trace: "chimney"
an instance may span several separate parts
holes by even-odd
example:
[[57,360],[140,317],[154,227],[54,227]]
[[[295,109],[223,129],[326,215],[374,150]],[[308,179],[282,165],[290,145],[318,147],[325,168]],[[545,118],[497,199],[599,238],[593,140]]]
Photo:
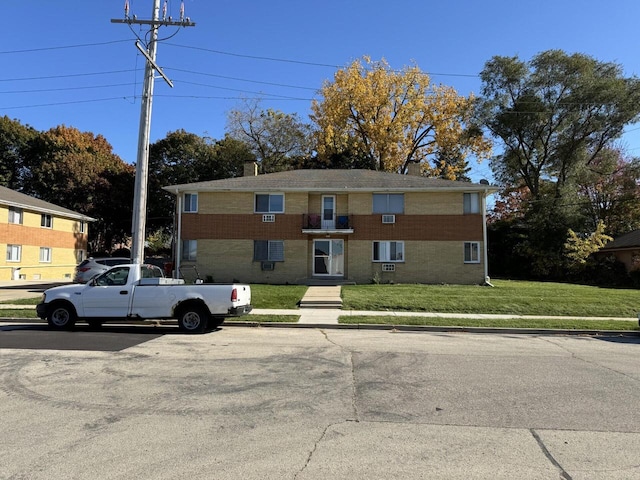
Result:
[[419,162],[412,162],[414,161],[407,163],[407,173],[408,175],[417,176],[422,176],[421,165]]
[[244,169],[243,176],[257,176],[258,174],[258,164],[254,161],[248,161],[244,162]]

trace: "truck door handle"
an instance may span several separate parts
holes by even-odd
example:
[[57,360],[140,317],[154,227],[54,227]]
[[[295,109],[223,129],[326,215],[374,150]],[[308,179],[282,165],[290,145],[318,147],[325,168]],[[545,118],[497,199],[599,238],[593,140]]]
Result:
[[128,291],[126,290],[122,290],[118,293],[120,293],[120,295],[127,295],[128,293]]

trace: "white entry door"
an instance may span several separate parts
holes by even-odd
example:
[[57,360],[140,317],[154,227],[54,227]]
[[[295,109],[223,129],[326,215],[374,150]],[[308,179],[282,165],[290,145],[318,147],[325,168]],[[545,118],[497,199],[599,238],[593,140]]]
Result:
[[341,239],[318,239],[314,241],[314,256],[313,261],[314,269],[313,274],[317,276],[344,276],[344,241]]
[[322,198],[322,229],[329,230],[335,229],[336,210],[335,207],[336,200],[335,196],[331,195],[324,195]]

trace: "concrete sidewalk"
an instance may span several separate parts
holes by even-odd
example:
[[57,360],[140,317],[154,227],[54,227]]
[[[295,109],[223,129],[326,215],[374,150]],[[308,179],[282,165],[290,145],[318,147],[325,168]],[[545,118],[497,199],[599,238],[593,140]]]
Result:
[[443,318],[452,319],[460,318],[493,319],[550,319],[554,318],[566,320],[585,320],[596,321],[600,320],[613,321],[639,321],[634,317],[600,317],[532,315],[490,314],[468,314],[454,313],[420,312],[376,311],[364,311],[333,309],[319,309],[254,309],[250,315],[254,314],[259,315],[288,315],[301,317],[297,323],[304,324],[338,324],[338,318],[341,316],[378,316],[411,317]]

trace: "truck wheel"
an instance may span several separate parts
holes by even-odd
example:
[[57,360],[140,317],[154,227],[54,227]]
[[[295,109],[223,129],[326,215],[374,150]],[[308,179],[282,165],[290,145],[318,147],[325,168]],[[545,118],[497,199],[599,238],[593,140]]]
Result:
[[71,306],[63,304],[59,304],[51,307],[47,316],[47,322],[49,327],[55,329],[64,330],[62,329],[68,330],[73,329],[76,321],[76,315],[74,310]]
[[187,333],[201,333],[206,330],[209,318],[209,314],[205,308],[197,306],[187,307],[181,311],[178,317],[178,325],[181,330]]

